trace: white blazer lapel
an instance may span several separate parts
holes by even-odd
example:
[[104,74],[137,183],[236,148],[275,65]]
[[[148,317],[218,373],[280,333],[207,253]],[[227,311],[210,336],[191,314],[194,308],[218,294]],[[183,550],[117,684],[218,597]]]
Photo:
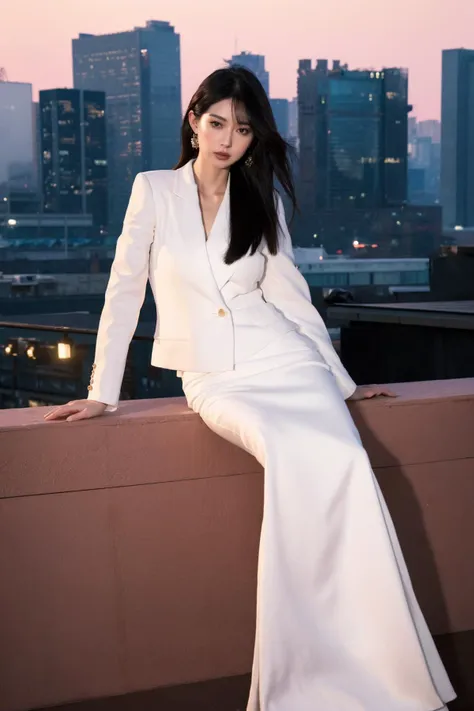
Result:
[[171,217],[174,226],[173,231],[173,240],[176,239],[176,243],[173,247],[179,256],[183,269],[199,290],[214,299],[220,296],[216,291],[216,285],[207,254],[205,234],[203,225],[198,193],[192,169],[192,161],[175,171],[172,190],[173,206]]
[[202,217],[197,186],[195,180],[191,161],[176,171],[173,193],[180,199],[176,201],[175,219],[178,225],[178,230],[183,241],[182,248],[186,253],[186,262],[195,281],[200,282],[203,290],[209,289],[209,283],[220,290],[231,277],[237,264],[227,265],[224,261],[224,256],[228,246],[230,222],[230,175],[228,180],[224,197],[218,211],[207,242]]
[[228,248],[230,236],[230,182],[231,176],[229,175],[225,193],[217,214],[206,245],[209,260],[217,286],[220,291],[232,276],[235,270],[237,262],[228,265],[223,261]]

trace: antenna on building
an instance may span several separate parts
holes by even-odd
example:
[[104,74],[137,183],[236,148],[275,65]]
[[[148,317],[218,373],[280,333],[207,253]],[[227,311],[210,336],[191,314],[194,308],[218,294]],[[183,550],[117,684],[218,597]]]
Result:
[[0,81],[3,82],[7,82],[8,80],[6,69],[2,67],[0,67]]

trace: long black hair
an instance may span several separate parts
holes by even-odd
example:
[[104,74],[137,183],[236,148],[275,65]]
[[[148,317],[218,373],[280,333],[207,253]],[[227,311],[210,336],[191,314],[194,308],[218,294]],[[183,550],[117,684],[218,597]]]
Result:
[[[228,265],[244,256],[250,250],[253,255],[264,238],[272,255],[278,252],[278,220],[274,190],[274,179],[277,179],[291,200],[294,214],[297,204],[289,157],[290,146],[278,132],[269,100],[263,87],[257,77],[249,70],[239,65],[216,70],[201,83],[191,100],[184,116],[181,131],[181,154],[175,169],[179,168],[197,156],[198,149],[194,149],[191,144],[193,132],[188,119],[189,112],[193,111],[198,120],[214,104],[226,99],[232,99],[235,109],[239,103],[245,107],[253,136],[252,142],[243,157],[230,167],[230,243],[224,259]],[[244,163],[250,154],[253,162],[250,167]]]

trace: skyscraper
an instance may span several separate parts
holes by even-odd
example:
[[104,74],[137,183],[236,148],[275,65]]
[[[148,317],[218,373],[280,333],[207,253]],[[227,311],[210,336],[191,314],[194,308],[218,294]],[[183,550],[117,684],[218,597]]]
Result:
[[436,205],[407,205],[408,114],[411,109],[407,99],[408,81],[407,71],[399,68],[353,70],[336,59],[330,69],[326,59],[318,59],[314,68],[310,59],[299,61],[298,79],[299,155],[298,195],[301,212],[295,220],[293,235],[297,244],[303,246],[324,246],[329,253],[365,256],[429,256],[439,243],[441,232],[440,207]]
[[270,103],[277,127],[280,134],[285,140],[289,140],[289,103],[288,99],[270,99]]
[[73,60],[74,84],[75,88],[100,90],[106,92],[109,172],[109,197],[111,227],[116,230],[120,229],[135,175],[142,170],[171,169],[178,159],[180,149],[181,97],[180,37],[169,22],[148,21],[145,27],[137,27],[129,31],[103,35],[80,34],[73,42]]
[[263,86],[268,97],[270,93],[269,88],[269,73],[265,68],[265,57],[262,55],[253,54],[249,52],[244,51],[237,55],[233,55],[230,60],[225,60],[228,66],[238,65],[247,68],[255,74]]
[[407,195],[407,115],[409,110],[407,98],[408,75],[403,69],[363,70],[351,70],[336,60],[330,70],[326,59],[319,59],[313,69],[311,60],[300,60],[298,74],[298,96],[300,151],[300,198],[303,208],[310,210],[333,208],[375,207],[403,203]]
[[474,226],[474,50],[461,49],[443,50],[442,61],[442,117],[441,140],[441,202],[443,209],[443,222],[446,227],[465,226]]
[[0,197],[6,197],[12,189],[16,190],[36,188],[35,160],[34,149],[34,115],[32,99],[32,85],[28,83],[0,81],[0,139],[1,143],[0,156]]
[[292,145],[298,150],[299,144],[299,139],[298,116],[298,100],[295,96],[289,103],[289,140]]
[[431,138],[433,143],[440,143],[441,139],[441,122],[437,120],[424,120],[417,123],[417,136],[420,138]]
[[440,204],[440,136],[441,122],[434,120],[427,120],[418,122],[414,118],[414,123],[410,124],[409,139],[408,196],[410,202],[415,202],[419,204]]
[[99,228],[107,226],[107,174],[105,93],[96,91],[81,91],[74,89],[53,89],[39,92],[40,150],[40,170],[43,205],[44,213],[81,214],[92,213],[94,225]]

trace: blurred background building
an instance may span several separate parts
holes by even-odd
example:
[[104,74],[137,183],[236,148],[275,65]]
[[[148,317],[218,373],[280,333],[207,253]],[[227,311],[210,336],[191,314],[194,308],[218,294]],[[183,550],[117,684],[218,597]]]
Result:
[[30,191],[37,189],[34,116],[32,97],[32,85],[28,83],[8,81],[5,73],[4,80],[0,80],[0,197],[5,197],[12,191]]
[[415,116],[409,119],[408,146],[408,196],[409,202],[421,205],[440,204],[440,175],[441,153],[441,122],[436,120],[418,121]]
[[443,208],[443,223],[448,228],[474,226],[474,50],[462,49],[443,50],[442,63],[442,121],[441,166],[441,201]]
[[140,171],[172,168],[177,161],[180,152],[181,98],[181,77],[180,36],[168,21],[148,21],[145,27],[136,27],[132,30],[112,34],[94,35],[82,33],[73,42],[73,67],[74,85],[76,89],[103,91],[106,95],[107,135],[107,152],[109,164],[109,207],[110,231],[119,232],[126,209],[134,176]]
[[108,186],[105,92],[73,89],[54,89],[39,92],[40,153],[40,173],[44,213],[83,214],[91,214],[93,223],[98,229],[106,230],[108,222]]
[[330,68],[327,59],[319,59],[314,66],[309,59],[299,61],[298,76],[299,167],[298,186],[301,214],[295,223],[294,236],[297,244],[305,247],[322,245],[330,254],[345,254],[349,256],[408,257],[428,256],[439,245],[441,237],[441,212],[439,206],[420,204],[408,205],[408,114],[411,108],[408,102],[408,71],[398,68],[385,68],[378,70],[353,70],[335,59]]

